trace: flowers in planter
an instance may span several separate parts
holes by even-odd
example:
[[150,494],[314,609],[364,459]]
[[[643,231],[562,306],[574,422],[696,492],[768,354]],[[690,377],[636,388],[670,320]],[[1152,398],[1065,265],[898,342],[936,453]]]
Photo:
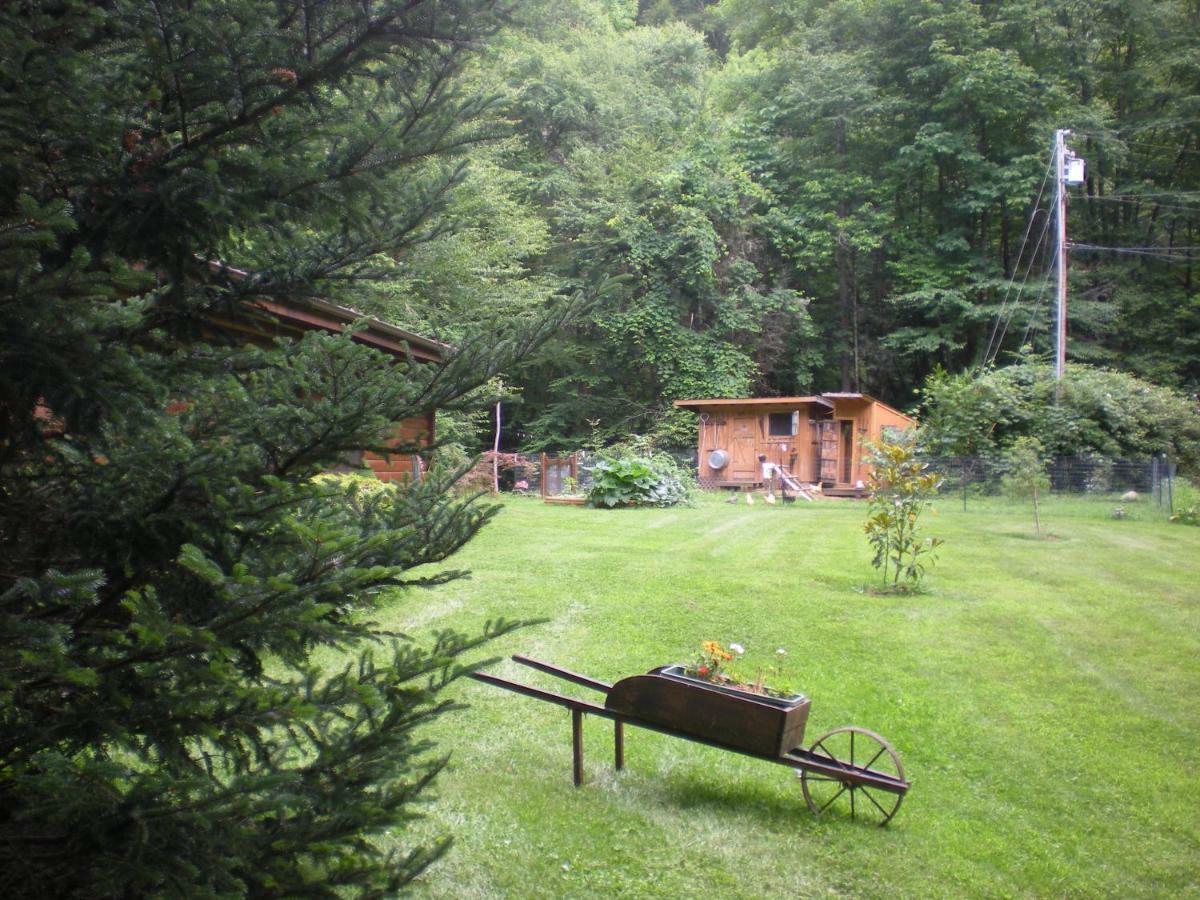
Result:
[[733,653],[723,647],[720,643],[710,640],[701,642],[701,651],[693,662],[688,668],[688,674],[712,681],[724,680],[722,669],[723,665],[734,658]]
[[[757,664],[753,669],[754,674],[750,675],[744,663],[745,646],[731,641],[727,646],[712,640],[701,641],[700,651],[684,669],[687,675],[714,683],[755,693],[779,696],[790,694],[784,682],[783,671],[787,653],[786,648],[778,648],[770,665]],[[767,679],[772,683],[770,688],[766,684]]]

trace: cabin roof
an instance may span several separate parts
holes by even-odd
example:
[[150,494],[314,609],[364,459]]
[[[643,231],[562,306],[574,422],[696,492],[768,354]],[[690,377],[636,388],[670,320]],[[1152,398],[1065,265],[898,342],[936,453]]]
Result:
[[254,298],[250,304],[281,320],[303,328],[311,328],[339,332],[346,326],[360,321],[366,327],[354,335],[356,340],[394,355],[404,356],[410,353],[417,359],[435,362],[442,362],[449,345],[410,332],[350,308],[315,298],[298,298],[276,299]]
[[[355,333],[354,340],[396,356],[411,356],[419,360],[439,363],[444,361],[449,345],[411,332],[349,307],[316,297],[254,297],[246,302],[252,314],[264,315],[296,328],[340,332],[348,325],[360,323],[365,327]],[[236,280],[247,278],[248,272],[211,260],[208,264],[212,272],[226,275]]]

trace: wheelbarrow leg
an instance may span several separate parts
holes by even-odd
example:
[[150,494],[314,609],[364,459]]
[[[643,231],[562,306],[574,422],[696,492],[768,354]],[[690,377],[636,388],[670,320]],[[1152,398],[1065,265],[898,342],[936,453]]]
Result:
[[619,771],[623,769],[624,765],[624,738],[623,723],[617,719],[614,723],[614,739],[615,769]]
[[573,770],[573,780],[576,787],[581,786],[583,779],[583,740],[582,733],[583,711],[578,709],[572,709]]

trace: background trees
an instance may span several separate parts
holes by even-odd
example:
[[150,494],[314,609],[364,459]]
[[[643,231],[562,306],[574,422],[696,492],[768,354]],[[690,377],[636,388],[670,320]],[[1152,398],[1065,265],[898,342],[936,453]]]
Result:
[[522,208],[545,224],[545,244],[525,259],[538,276],[568,284],[598,265],[628,278],[587,323],[562,334],[521,378],[525,406],[513,413],[513,438],[535,446],[643,430],[682,445],[690,428],[670,412],[670,401],[686,395],[785,394],[834,389],[864,390],[906,408],[926,375],[1010,359],[1022,346],[1049,347],[1047,171],[1053,129],[1073,127],[1072,145],[1089,163],[1088,184],[1071,192],[1071,358],[1115,368],[1190,391],[1195,389],[1197,199],[1200,138],[1187,99],[1194,94],[1196,10],[1188,3],[953,3],[940,0],[726,0],[717,3],[624,4],[577,0],[552,16],[535,4],[508,29],[502,48],[481,65],[503,89],[515,136],[499,165],[522,179]]

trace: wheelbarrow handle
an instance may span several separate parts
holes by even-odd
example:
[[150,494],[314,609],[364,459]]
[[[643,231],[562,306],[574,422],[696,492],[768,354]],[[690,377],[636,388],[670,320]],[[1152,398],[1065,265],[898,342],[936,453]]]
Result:
[[513,654],[512,660],[519,663],[579,685],[607,694],[611,690],[612,685],[523,655]]

